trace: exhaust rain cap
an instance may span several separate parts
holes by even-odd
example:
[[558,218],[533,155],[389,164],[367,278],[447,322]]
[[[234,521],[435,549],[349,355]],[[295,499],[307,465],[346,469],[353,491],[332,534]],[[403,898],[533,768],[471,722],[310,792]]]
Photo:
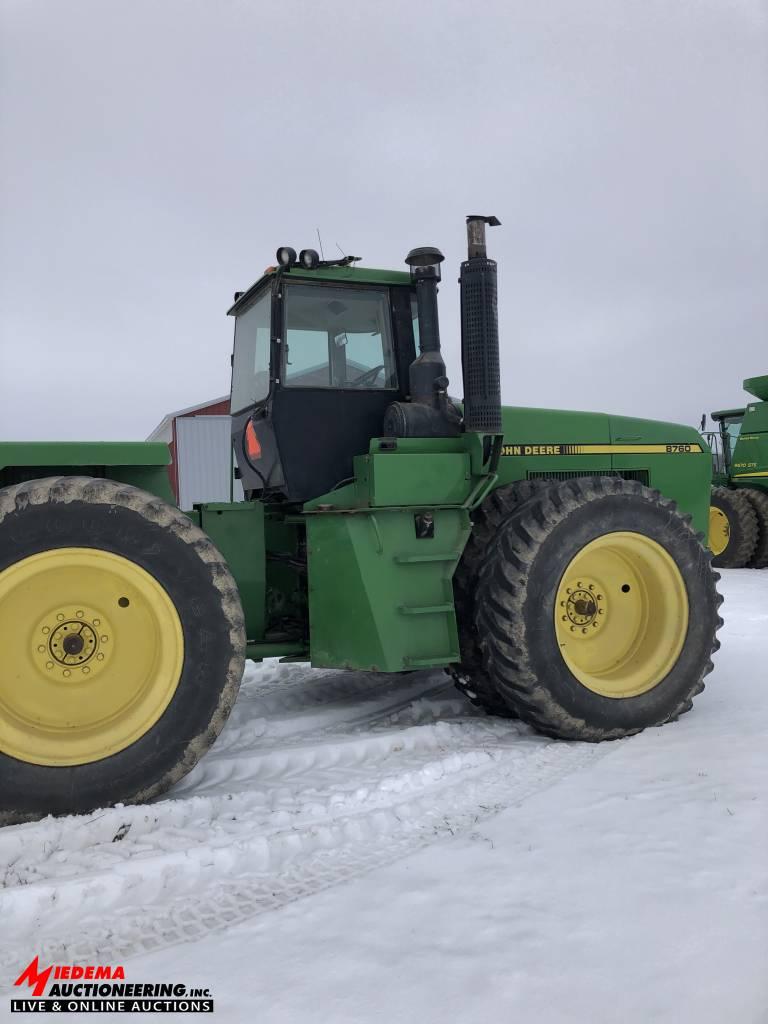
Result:
[[485,226],[501,226],[500,220],[496,216],[468,215],[466,219],[468,242],[468,258],[486,258],[486,249]]

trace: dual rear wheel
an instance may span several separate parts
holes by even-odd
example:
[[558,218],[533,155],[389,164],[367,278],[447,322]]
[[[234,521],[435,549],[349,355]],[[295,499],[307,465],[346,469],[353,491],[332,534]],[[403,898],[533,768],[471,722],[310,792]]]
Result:
[[723,568],[768,568],[768,493],[752,488],[731,489],[723,487],[713,487],[711,495],[708,544],[713,554],[713,565]]
[[[454,678],[482,705],[495,712],[498,704],[543,732],[556,737],[594,741],[617,738],[673,720],[689,709],[712,665],[721,602],[708,552],[674,503],[635,482],[597,476],[523,488],[511,502],[496,502],[493,531],[484,528],[488,541],[473,559],[474,595],[470,621],[461,626],[463,664],[454,669]],[[469,592],[468,565],[457,572],[457,591]]]

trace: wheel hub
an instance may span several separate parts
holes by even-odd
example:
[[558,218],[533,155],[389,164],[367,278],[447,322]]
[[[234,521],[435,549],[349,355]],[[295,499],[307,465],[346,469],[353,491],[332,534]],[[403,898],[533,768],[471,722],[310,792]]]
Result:
[[624,698],[646,693],[659,683],[673,667],[683,646],[688,629],[689,609],[687,592],[683,578],[673,558],[662,545],[648,536],[628,531],[618,531],[599,536],[578,551],[566,568],[556,593],[554,608],[554,626],[560,653],[577,682],[603,697]]
[[576,637],[587,637],[599,629],[604,620],[607,603],[605,597],[597,583],[593,580],[581,577],[567,581],[565,588],[561,587],[559,605],[561,610],[560,617],[564,627]]
[[723,510],[717,506],[711,505],[709,516],[709,533],[708,540],[709,546],[714,556],[716,557],[723,553],[728,546],[730,539],[730,523],[727,516]]
[[107,666],[111,647],[111,626],[104,614],[84,605],[61,607],[48,614],[39,624],[34,636],[33,657],[40,671],[50,677],[70,681],[91,677]]

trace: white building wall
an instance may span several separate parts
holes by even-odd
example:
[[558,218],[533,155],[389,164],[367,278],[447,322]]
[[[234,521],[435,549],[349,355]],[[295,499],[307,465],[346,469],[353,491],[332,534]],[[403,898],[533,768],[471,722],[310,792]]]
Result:
[[219,501],[223,502],[244,500],[241,482],[234,479],[231,437],[231,418],[227,415],[211,416],[189,416],[176,419],[177,462],[179,487],[179,504],[182,510],[190,510],[195,503]]

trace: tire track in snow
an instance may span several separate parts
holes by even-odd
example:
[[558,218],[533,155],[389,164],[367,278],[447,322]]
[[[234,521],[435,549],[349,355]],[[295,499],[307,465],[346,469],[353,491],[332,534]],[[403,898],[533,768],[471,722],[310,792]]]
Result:
[[[368,725],[381,717],[388,717],[408,708],[416,700],[432,697],[454,714],[467,713],[466,702],[459,696],[445,677],[418,673],[406,684],[401,680],[375,686],[376,676],[336,672],[324,673],[321,687],[314,683],[309,693],[269,694],[264,697],[246,697],[245,701],[238,700],[229,722],[220,739],[199,766],[173,790],[197,784],[200,771],[213,762],[253,748],[255,736],[260,738],[259,750],[280,745],[286,737],[329,729],[336,731],[342,726],[350,728],[357,724]],[[352,675],[349,686],[344,687],[338,676]]]
[[[7,940],[0,939],[0,984],[8,981],[26,944],[45,960],[113,962],[170,944],[189,941],[384,865],[443,837],[472,829],[479,821],[538,792],[608,752],[610,746],[556,742],[536,735],[520,723],[477,714],[438,676],[407,677],[376,687],[368,676],[304,671],[299,684],[293,681],[294,666],[249,671],[233,731],[173,793],[152,805],[111,809],[88,816],[43,821],[0,830],[0,904]],[[290,679],[285,695],[277,687],[280,670]],[[262,673],[267,693],[259,692]]]

